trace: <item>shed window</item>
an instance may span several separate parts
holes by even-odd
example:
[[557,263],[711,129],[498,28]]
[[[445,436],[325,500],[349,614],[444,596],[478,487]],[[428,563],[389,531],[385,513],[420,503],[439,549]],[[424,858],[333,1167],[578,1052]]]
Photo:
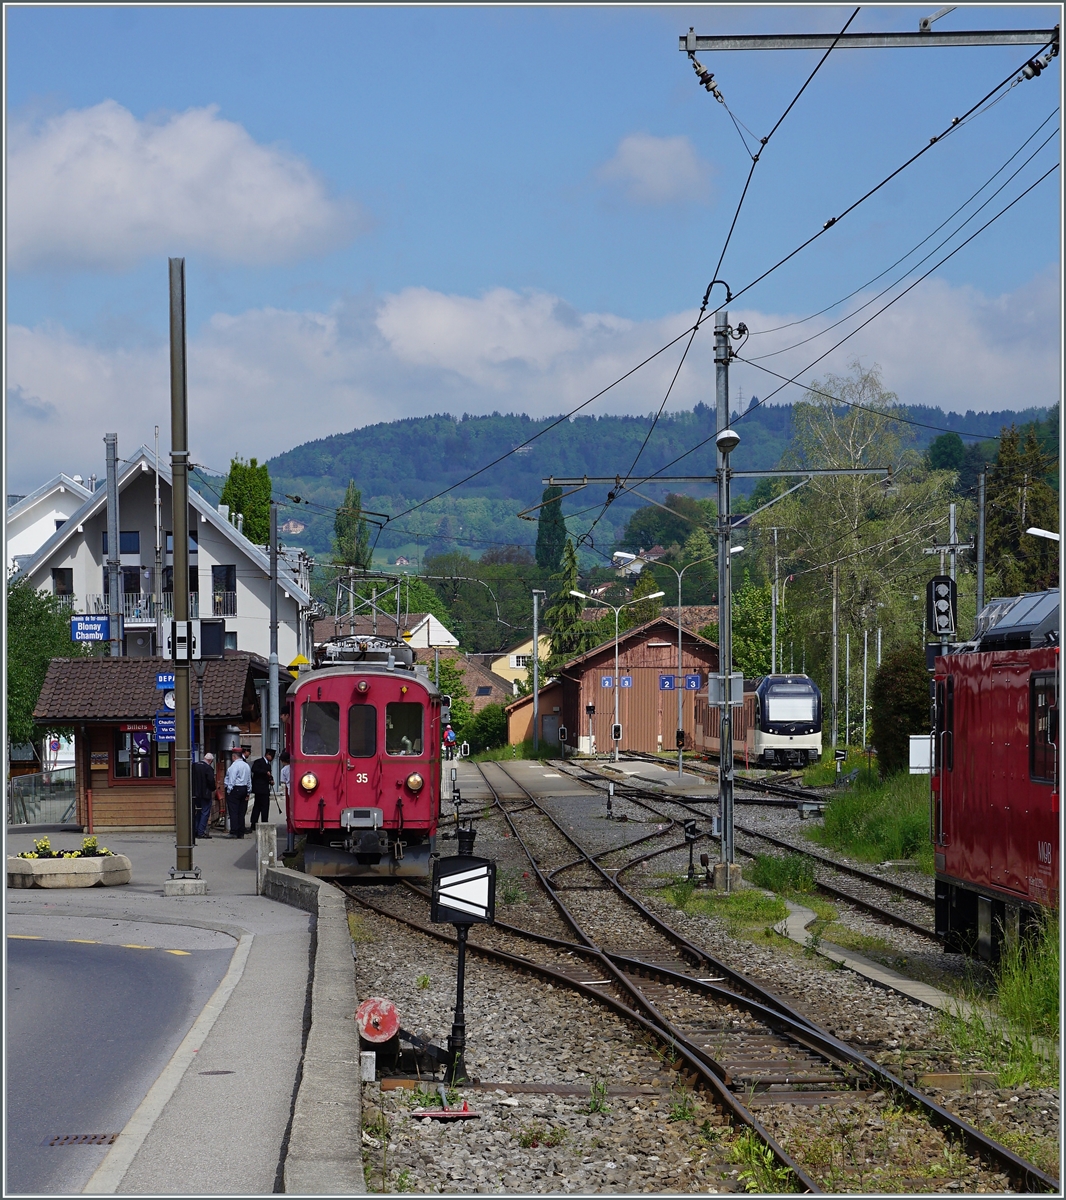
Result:
[[423,744],[422,726],[423,718],[423,706],[418,703],[391,703],[386,706],[386,753],[392,755],[421,755]]
[[367,704],[356,704],[349,708],[348,752],[351,757],[360,758],[373,757],[376,753],[376,719],[377,711],[375,706]]
[[339,704],[335,702],[319,701],[307,701],[302,708],[301,747],[305,755],[336,755],[339,750]]
[[[149,731],[126,732],[116,731],[115,738],[114,773],[115,779],[147,779],[153,777],[153,757],[152,736]],[[169,775],[169,758],[167,772]]]
[[1030,680],[1030,775],[1034,781],[1054,783],[1056,774],[1056,746],[1054,740],[1057,736],[1057,703],[1055,674],[1034,674]]

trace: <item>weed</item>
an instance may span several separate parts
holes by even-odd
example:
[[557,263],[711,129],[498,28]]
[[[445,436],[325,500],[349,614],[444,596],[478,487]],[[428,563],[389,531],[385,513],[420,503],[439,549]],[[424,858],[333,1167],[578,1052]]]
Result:
[[549,1128],[538,1122],[522,1127],[518,1139],[520,1147],[527,1149],[540,1146],[553,1147],[561,1146],[567,1139],[568,1133],[566,1127],[556,1126]]
[[539,745],[538,750],[534,753],[532,738],[518,745],[506,745],[484,750],[472,755],[468,761],[477,762],[524,759],[532,759],[543,760],[557,758],[559,754],[559,746],[543,742]]
[[811,859],[801,853],[789,853],[783,857],[767,854],[757,855],[753,865],[747,870],[748,877],[756,885],[778,893],[788,893],[792,892],[807,893],[813,891],[815,886],[814,866]]
[[605,1081],[595,1080],[590,1085],[590,1099],[586,1110],[589,1114],[598,1113],[605,1113],[611,1111],[607,1102],[608,1086]]
[[696,1114],[696,1108],[694,1098],[687,1087],[673,1090],[668,1111],[668,1120],[673,1122],[693,1120]]
[[723,920],[730,935],[737,936],[745,932],[758,933],[766,927],[784,919],[788,913],[785,902],[778,897],[771,897],[756,889],[746,889],[725,894],[701,892],[692,899],[691,906],[694,910]]
[[792,1172],[787,1168],[778,1166],[774,1153],[752,1129],[745,1129],[733,1142],[730,1150],[731,1160],[744,1165],[738,1177],[748,1192],[761,1194],[788,1192],[793,1190]]
[[418,976],[416,982],[416,986],[421,990],[428,990],[431,986],[431,977],[427,974],[423,973]]
[[522,903],[526,900],[527,895],[521,884],[521,876],[519,872],[508,871],[503,873],[498,877],[497,888],[500,901],[505,905],[512,905]]
[[669,891],[672,902],[677,909],[684,910],[691,899],[695,889],[693,881],[686,879],[678,879],[669,886]]
[[821,943],[821,937],[822,923],[817,921],[812,924],[805,943],[804,950],[805,956],[812,958],[818,953]]
[[360,913],[350,912],[346,916],[351,939],[355,943],[365,943],[374,941],[374,934],[367,928],[364,917]]
[[896,949],[891,944],[881,937],[864,934],[837,923],[825,926],[821,931],[826,940],[840,946],[861,952],[872,952],[886,954],[896,954]]
[[399,1174],[395,1182],[395,1192],[400,1193],[410,1192],[414,1190],[410,1169],[404,1168]]
[[996,1000],[1000,1013],[1010,1024],[1027,1033],[1056,1039],[1059,1025],[1059,931],[1057,914],[1047,912],[1032,936],[1006,940],[1004,945],[998,972]]

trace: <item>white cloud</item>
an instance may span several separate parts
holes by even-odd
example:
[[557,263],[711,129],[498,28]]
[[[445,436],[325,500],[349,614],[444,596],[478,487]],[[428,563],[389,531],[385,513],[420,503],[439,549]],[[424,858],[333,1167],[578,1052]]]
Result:
[[12,268],[126,268],[148,255],[201,253],[227,263],[267,264],[322,252],[349,240],[359,228],[359,211],[353,203],[331,197],[322,179],[301,159],[278,147],[257,144],[241,125],[219,117],[215,107],[192,109],[160,121],[140,120],[116,102],[108,100],[88,109],[71,110],[34,127],[14,126],[8,145],[7,253]]
[[622,139],[613,158],[599,168],[598,177],[604,182],[621,186],[629,200],[637,204],[656,205],[683,202],[707,202],[710,197],[710,166],[699,157],[688,138],[684,136],[658,137],[644,133],[634,133]]
[[[371,302],[341,302],[326,312],[265,309],[215,317],[190,337],[189,356],[190,443],[195,460],[223,469],[234,453],[266,458],[303,442],[367,424],[436,412],[560,414],[593,395],[690,325],[696,313],[683,312],[644,322],[578,312],[555,296],[495,289],[475,299],[414,288]],[[881,365],[884,384],[905,403],[937,405],[952,411],[1009,409],[1056,403],[1059,387],[1058,271],[1049,268],[1012,294],[989,298],[972,289],[929,280],[801,378],[805,381],[847,371],[851,358]],[[103,465],[103,432],[118,430],[121,451],[151,439],[153,424],[169,429],[168,348],[103,350],[52,326],[12,326],[8,335],[8,469],[10,490],[27,491],[61,469],[86,476]],[[646,413],[658,407],[681,356],[683,340],[591,405],[587,413]],[[824,333],[827,317],[820,322],[750,339],[741,353],[747,358],[785,347],[814,331],[814,342],[764,362],[783,375],[795,374],[852,326]],[[670,399],[671,411],[714,402],[713,340],[708,326],[696,339]],[[742,362],[731,376],[745,396],[766,396],[776,381]],[[730,317],[758,331],[794,319],[787,315],[737,309]],[[791,386],[777,396],[778,402],[799,399],[801,390]]]

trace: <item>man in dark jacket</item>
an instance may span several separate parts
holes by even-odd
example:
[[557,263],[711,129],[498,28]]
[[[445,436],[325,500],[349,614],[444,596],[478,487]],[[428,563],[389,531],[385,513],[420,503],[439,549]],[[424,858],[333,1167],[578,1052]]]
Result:
[[250,819],[250,830],[254,831],[258,821],[268,822],[269,816],[269,806],[272,783],[272,763],[276,752],[272,749],[267,749],[264,756],[253,761],[251,765],[251,788],[254,799]]
[[207,752],[202,760],[192,764],[191,786],[194,819],[193,823],[194,837],[211,839],[211,835],[208,831],[213,801],[217,791],[217,785],[214,762],[214,756]]

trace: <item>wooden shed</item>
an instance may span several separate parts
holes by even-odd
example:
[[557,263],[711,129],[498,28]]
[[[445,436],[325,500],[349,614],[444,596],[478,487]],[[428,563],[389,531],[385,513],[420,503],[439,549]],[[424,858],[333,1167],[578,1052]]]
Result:
[[[40,724],[72,726],[75,733],[76,820],[87,831],[91,820],[94,831],[160,831],[174,828],[173,742],[155,740],[155,715],[165,709],[165,690],[157,687],[157,674],[173,670],[170,660],[161,658],[96,657],[52,660],[33,716]],[[260,738],[260,704],[256,685],[268,677],[268,663],[257,655],[230,650],[222,660],[206,661],[203,680],[204,747],[197,747],[198,753],[213,751],[220,780],[225,767],[223,750],[227,737],[258,750]],[[198,685],[194,674],[190,684],[194,711],[198,702]],[[199,718],[194,723],[194,741],[198,736]]]
[[[540,708],[543,740],[561,725],[567,730],[566,746],[583,753],[603,753],[613,749],[610,729],[614,721],[616,686],[618,690],[619,722],[622,726],[621,750],[652,752],[676,748],[677,696],[680,690],[686,746],[692,748],[695,725],[695,698],[706,694],[707,676],[718,672],[718,647],[682,625],[682,676],[677,678],[678,624],[662,616],[622,633],[619,639],[619,678],[615,680],[615,643],[613,638],[565,664],[558,678],[541,690]],[[515,743],[531,736],[532,697],[525,697],[508,707],[510,740]],[[698,690],[685,690],[685,676],[699,677]],[[550,730],[545,723],[546,715],[553,722]],[[596,711],[590,716],[586,710],[590,704]]]

